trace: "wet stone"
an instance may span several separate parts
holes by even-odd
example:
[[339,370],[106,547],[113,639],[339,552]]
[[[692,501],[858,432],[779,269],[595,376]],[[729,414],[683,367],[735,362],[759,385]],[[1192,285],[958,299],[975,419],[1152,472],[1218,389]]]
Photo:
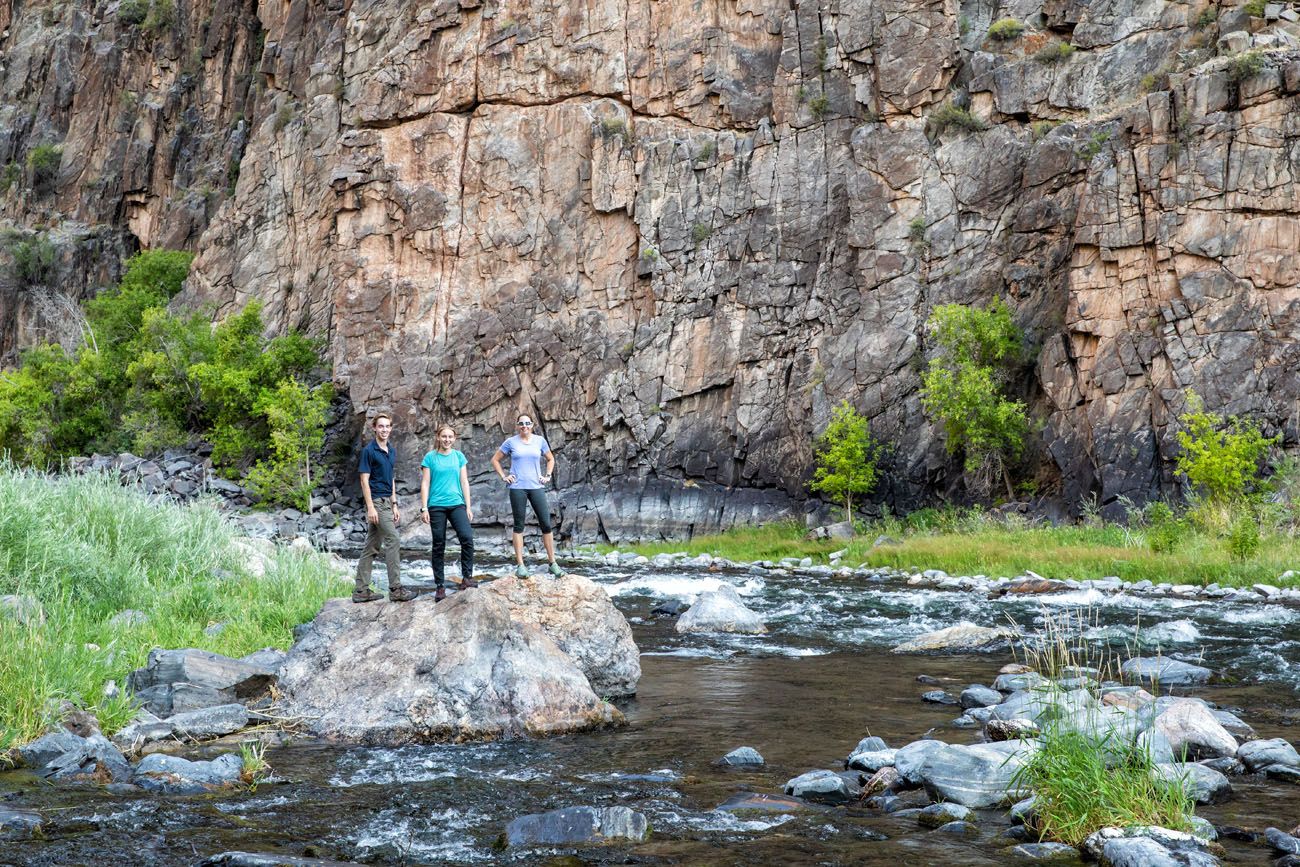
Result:
[[1285,854],[1300,855],[1300,840],[1276,828],[1270,827],[1265,830],[1265,837],[1268,843],[1274,850]]
[[787,796],[762,793],[738,792],[719,805],[716,809],[735,813],[749,811],[780,813],[806,810],[810,809],[806,803]]
[[1122,667],[1122,672],[1128,679],[1145,683],[1154,682],[1162,686],[1177,686],[1200,685],[1207,683],[1213,674],[1209,669],[1165,657],[1134,657],[1125,662]]
[[249,724],[249,714],[247,708],[241,704],[228,704],[174,715],[166,720],[175,736],[186,739],[203,740],[218,737],[241,730]]
[[518,817],[510,822],[506,830],[506,841],[509,846],[566,845],[581,843],[596,843],[624,839],[638,841],[645,839],[649,831],[649,825],[644,815],[622,806],[599,808],[587,806],[578,806]]
[[718,760],[717,764],[727,766],[761,766],[765,763],[763,757],[753,747],[743,746],[731,751]]
[[192,761],[159,753],[155,753],[144,758],[136,768],[134,782],[147,791],[171,794],[200,794],[239,782],[244,763],[239,755],[226,754],[209,761]]
[[918,823],[924,827],[937,828],[951,822],[963,822],[973,814],[971,810],[958,804],[945,802],[931,805],[921,810],[917,817]]
[[1059,864],[1080,862],[1080,854],[1076,848],[1065,843],[1025,843],[1011,849],[1009,853],[1019,859],[1023,859],[1045,863]]
[[1184,780],[1188,791],[1197,804],[1209,804],[1228,797],[1232,790],[1231,785],[1223,774],[1202,764],[1188,763],[1184,764],[1160,764],[1155,766],[1154,773],[1169,781]]
[[954,706],[958,704],[958,700],[944,690],[933,690],[925,692],[921,695],[921,699],[927,703],[931,703],[950,706]]
[[846,803],[859,795],[862,788],[843,774],[827,770],[815,770],[790,779],[784,787],[785,794],[819,803],[836,804]]
[[1003,695],[998,691],[982,685],[970,685],[960,693],[960,703],[963,708],[981,708],[1000,703]]
[[897,751],[892,749],[882,749],[856,752],[847,760],[846,768],[859,770],[873,773],[885,767],[893,765]]
[[1300,768],[1300,755],[1290,743],[1280,738],[1249,741],[1239,746],[1237,756],[1252,773],[1270,765],[1280,765]]
[[356,862],[343,862],[334,860],[286,855],[279,853],[261,853],[237,851],[232,851],[214,855],[199,862],[194,867],[359,867]]
[[0,805],[0,840],[13,840],[28,839],[38,832],[43,821],[41,815],[35,811],[7,808]]

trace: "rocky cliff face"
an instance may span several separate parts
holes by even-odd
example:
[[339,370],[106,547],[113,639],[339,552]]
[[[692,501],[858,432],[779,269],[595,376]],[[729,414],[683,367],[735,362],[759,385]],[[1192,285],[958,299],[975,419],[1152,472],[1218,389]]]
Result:
[[[565,532],[618,535],[708,529],[797,509],[810,461],[810,439],[842,397],[869,413],[875,434],[892,444],[883,499],[903,509],[960,486],[959,471],[919,409],[925,319],[933,305],[1008,297],[1041,352],[1022,385],[1039,418],[1038,477],[1069,501],[1150,497],[1170,488],[1174,422],[1192,388],[1215,410],[1253,415],[1297,443],[1300,168],[1300,65],[1289,7],[1269,6],[1266,21],[1233,8],[1158,1],[819,0],[517,0],[228,5],[199,13],[182,3],[162,36],[123,29],[117,4],[17,6],[0,0],[4,57],[0,158],[18,161],[41,139],[64,142],[57,185],[44,198],[9,189],[2,214],[22,226],[82,227],[109,247],[188,244],[200,252],[183,300],[229,312],[257,297],[273,323],[328,336],[337,378],[357,412],[390,407],[412,459],[444,419],[458,424],[479,485],[494,489],[486,461],[521,409],[534,413],[557,452]],[[35,287],[0,291],[7,346],[23,339]],[[65,254],[66,292],[85,293],[111,275],[102,258]],[[990,23],[1007,16],[1029,24],[1017,39],[989,38]],[[970,107],[973,129],[938,122],[952,102]]]

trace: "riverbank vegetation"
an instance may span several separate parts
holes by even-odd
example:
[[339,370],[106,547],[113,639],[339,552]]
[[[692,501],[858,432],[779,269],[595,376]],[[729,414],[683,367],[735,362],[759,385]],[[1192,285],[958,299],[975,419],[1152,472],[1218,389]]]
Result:
[[71,456],[94,452],[154,454],[197,437],[211,443],[214,465],[231,475],[247,474],[247,484],[269,503],[285,503],[305,509],[309,505],[312,453],[320,448],[332,393],[322,368],[320,343],[294,332],[268,339],[257,303],[214,324],[210,311],[174,312],[167,307],[187,277],[193,254],[176,251],[143,251],[127,261],[121,282],[72,311],[80,338],[28,348],[18,369],[0,372],[0,450],[17,463],[45,468]]
[[[8,597],[0,606],[0,750],[42,734],[62,699],[94,711],[107,733],[128,722],[134,710],[124,688],[127,673],[145,664],[150,648],[199,648],[237,657],[264,647],[289,647],[294,626],[313,618],[327,597],[343,595],[350,585],[338,578],[325,557],[283,550],[258,551],[250,541],[237,542],[233,528],[207,505],[180,506],[158,502],[104,474],[55,478],[0,464],[0,596]],[[249,567],[255,561],[265,564],[265,575],[259,578]],[[119,688],[104,692],[109,680]]]
[[1131,525],[1094,520],[1075,525],[1059,526],[1035,523],[1016,515],[1001,518],[975,508],[923,509],[904,518],[889,518],[859,524],[855,540],[809,540],[801,523],[779,522],[681,541],[647,542],[629,548],[646,556],[682,551],[747,561],[810,557],[816,563],[827,564],[831,553],[843,551],[842,564],[917,571],[937,568],[954,575],[1018,576],[1030,570],[1048,578],[1081,580],[1115,576],[1129,582],[1246,586],[1259,582],[1290,586],[1300,585],[1300,575],[1280,582],[1279,576],[1300,564],[1300,540],[1289,527],[1270,528],[1259,534],[1260,542],[1250,557],[1238,558],[1226,539],[1209,530],[1201,531],[1181,515],[1176,544],[1153,551],[1152,538],[1170,531],[1162,525],[1154,526],[1136,511]]

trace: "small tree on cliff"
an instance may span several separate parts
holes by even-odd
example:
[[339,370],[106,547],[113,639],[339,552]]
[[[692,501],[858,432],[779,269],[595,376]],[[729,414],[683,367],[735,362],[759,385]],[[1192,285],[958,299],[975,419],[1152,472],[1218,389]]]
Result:
[[846,400],[834,409],[831,422],[816,442],[815,449],[816,466],[813,479],[809,484],[811,490],[823,493],[837,500],[843,499],[846,520],[852,520],[852,503],[854,496],[870,493],[879,478],[876,465],[882,447],[871,437],[867,419],[855,410]]
[[1188,412],[1179,417],[1184,427],[1175,434],[1182,451],[1177,460],[1177,472],[1186,478],[1198,495],[1216,507],[1227,507],[1249,495],[1257,487],[1261,477],[1261,464],[1271,447],[1279,438],[1265,438],[1256,423],[1233,416],[1227,418],[1205,411],[1203,400],[1193,392],[1188,392]]
[[1006,484],[1008,497],[1015,497],[1006,464],[1021,454],[1029,427],[1024,404],[1007,398],[1004,392],[1011,375],[1024,358],[1023,335],[1012,320],[1010,308],[998,299],[985,308],[954,304],[937,306],[925,326],[936,351],[923,375],[921,397],[926,414],[944,429],[948,453],[964,452],[964,470],[973,477],[976,487],[987,492],[999,474]]

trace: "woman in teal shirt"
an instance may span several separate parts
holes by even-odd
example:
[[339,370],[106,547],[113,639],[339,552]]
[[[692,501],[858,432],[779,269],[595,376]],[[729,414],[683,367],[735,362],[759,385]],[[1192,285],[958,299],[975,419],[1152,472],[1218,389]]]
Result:
[[421,484],[422,520],[432,528],[431,562],[436,586],[435,602],[445,599],[444,574],[444,561],[446,541],[446,524],[450,521],[460,543],[461,589],[479,586],[473,578],[474,541],[471,524],[472,516],[466,458],[461,451],[452,448],[456,439],[455,431],[448,424],[437,428],[436,448],[425,455],[421,464],[422,471]]

